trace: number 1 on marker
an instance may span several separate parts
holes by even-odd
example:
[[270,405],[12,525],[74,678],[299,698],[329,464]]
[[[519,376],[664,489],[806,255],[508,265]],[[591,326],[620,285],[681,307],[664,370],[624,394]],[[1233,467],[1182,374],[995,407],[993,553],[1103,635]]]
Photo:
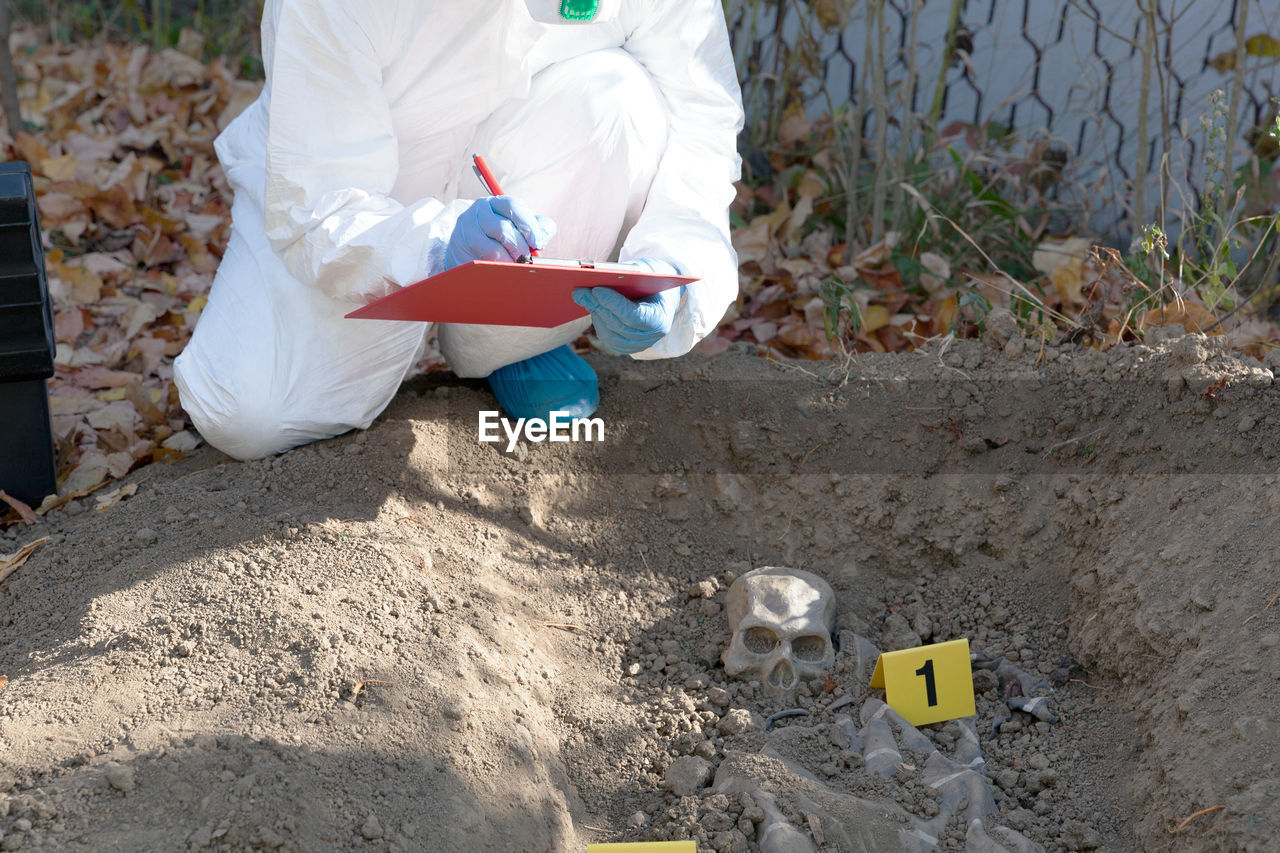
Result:
[[928,707],[936,707],[938,704],[936,684],[934,676],[934,663],[933,659],[929,659],[922,667],[915,671],[916,676],[923,676],[926,681],[927,701]]

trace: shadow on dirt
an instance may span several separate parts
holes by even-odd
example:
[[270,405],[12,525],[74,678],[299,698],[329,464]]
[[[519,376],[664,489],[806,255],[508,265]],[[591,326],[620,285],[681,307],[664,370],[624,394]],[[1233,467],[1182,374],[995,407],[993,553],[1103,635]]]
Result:
[[477,802],[467,770],[449,765],[448,758],[404,750],[376,751],[354,747],[313,749],[308,746],[225,733],[175,734],[167,745],[135,752],[125,745],[108,754],[80,759],[27,778],[8,795],[7,838],[15,835],[14,824],[25,819],[32,827],[15,834],[59,847],[78,846],[101,851],[232,849],[329,850],[337,849],[500,850],[556,851],[573,848],[573,831],[563,794],[525,763],[507,768],[513,791],[522,786],[506,810]]

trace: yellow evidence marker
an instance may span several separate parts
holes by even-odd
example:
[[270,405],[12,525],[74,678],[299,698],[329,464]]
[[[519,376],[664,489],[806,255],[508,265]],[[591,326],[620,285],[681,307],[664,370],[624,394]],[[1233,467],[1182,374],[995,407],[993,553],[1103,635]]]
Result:
[[698,853],[698,841],[650,841],[644,844],[586,844],[586,853]]
[[871,688],[883,688],[886,692],[886,703],[911,724],[917,726],[974,715],[976,710],[968,639],[952,641],[882,654],[876,664],[870,683]]

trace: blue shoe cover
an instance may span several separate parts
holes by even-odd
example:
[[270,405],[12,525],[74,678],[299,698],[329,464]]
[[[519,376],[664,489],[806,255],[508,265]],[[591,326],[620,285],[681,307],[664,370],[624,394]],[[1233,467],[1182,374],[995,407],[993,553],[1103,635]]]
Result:
[[497,369],[486,378],[506,416],[513,418],[540,418],[549,422],[551,411],[560,411],[573,418],[590,416],[599,406],[599,387],[595,372],[589,364],[573,352],[568,344],[556,349]]

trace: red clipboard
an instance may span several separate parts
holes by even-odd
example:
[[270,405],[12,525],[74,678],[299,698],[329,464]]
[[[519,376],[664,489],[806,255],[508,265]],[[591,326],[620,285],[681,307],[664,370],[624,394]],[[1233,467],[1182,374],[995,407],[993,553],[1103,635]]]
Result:
[[587,311],[572,301],[571,294],[576,287],[608,287],[631,299],[655,294],[699,279],[689,276],[656,274],[632,265],[538,258],[529,263],[472,261],[403,288],[345,315],[349,318],[534,327],[550,328],[587,315]]

